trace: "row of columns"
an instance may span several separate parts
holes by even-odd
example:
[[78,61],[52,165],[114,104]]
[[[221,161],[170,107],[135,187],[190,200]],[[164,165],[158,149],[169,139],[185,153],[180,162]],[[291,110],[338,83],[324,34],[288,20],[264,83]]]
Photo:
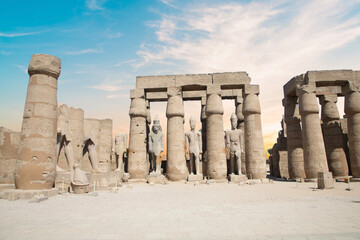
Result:
[[[203,170],[209,178],[219,180],[227,178],[227,169],[224,138],[223,119],[224,110],[223,109],[220,86],[209,86],[207,90],[206,102],[202,100],[202,108],[201,119],[203,127],[206,131],[203,141],[206,151],[207,167]],[[264,146],[261,125],[261,114],[260,105],[258,97],[258,90],[255,92],[251,85],[248,91],[245,88],[245,99],[236,99],[236,110],[238,118],[240,122],[240,128],[244,129],[245,149],[245,154],[242,169],[252,178],[257,179],[266,178],[266,165],[264,153]],[[182,92],[181,87],[171,87],[167,89],[168,101],[166,112],[167,122],[167,177],[172,181],[186,180],[188,175],[185,157],[184,124],[183,120],[184,114]],[[149,170],[146,155],[147,150],[146,146],[147,130],[146,124],[147,111],[144,90],[131,90],[130,121],[129,158],[128,168],[131,178],[136,179],[146,179]]]
[[[340,115],[336,104],[337,100],[337,95],[328,95],[320,96],[322,126],[319,117],[319,108],[314,86],[310,85],[303,85],[297,89],[298,98],[294,96],[288,96],[283,100],[285,120],[287,127],[287,144],[289,171],[290,178],[295,179],[302,178],[306,178],[310,179],[317,178],[317,173],[331,171],[335,177],[345,177],[349,175],[348,166],[346,156],[344,149],[345,144],[343,140],[340,124]],[[348,124],[348,132],[351,170],[353,177],[360,178],[360,94],[359,87],[351,83],[345,88],[345,111]],[[300,118],[302,124],[300,126]]]

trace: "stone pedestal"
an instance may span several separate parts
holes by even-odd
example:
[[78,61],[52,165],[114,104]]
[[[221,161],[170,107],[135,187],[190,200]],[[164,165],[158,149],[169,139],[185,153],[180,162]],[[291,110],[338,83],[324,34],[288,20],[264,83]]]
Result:
[[232,183],[246,183],[247,179],[248,180],[246,176],[242,174],[240,175],[230,174],[229,177],[229,181]]
[[350,84],[348,88],[348,92],[345,97],[345,112],[347,117],[348,133],[349,144],[350,160],[351,171],[354,178],[360,178],[360,103],[360,87],[354,84]]
[[130,120],[129,148],[128,163],[128,171],[131,178],[136,179],[146,179],[149,170],[147,160],[147,151],[146,147],[147,141],[147,125],[146,120],[147,114],[146,103],[144,97],[144,91],[138,90],[131,90],[130,96],[132,100],[131,101],[130,110],[129,114],[131,119]]
[[24,111],[20,142],[16,168],[15,173],[15,183],[17,189],[51,189],[54,185],[56,174],[56,163],[57,155],[56,151],[57,123],[57,79],[60,75],[61,63],[60,59],[54,56],[42,54],[34,54],[30,61],[28,72],[30,76]]
[[188,175],[187,181],[190,182],[200,182],[204,180],[203,175],[204,174],[192,174]]
[[284,118],[287,128],[287,143],[288,165],[289,177],[292,179],[303,179],[306,177],[305,174],[304,161],[303,150],[302,135],[300,123],[300,116],[298,107],[297,102],[297,97],[286,97],[283,101],[284,109],[284,113],[285,117]]
[[169,180],[174,181],[186,180],[188,174],[188,170],[186,166],[185,153],[184,148],[185,150],[184,119],[184,113],[182,97],[181,91],[181,87],[173,87],[168,89],[167,93],[168,95],[168,100],[166,112],[166,117],[168,118],[167,125],[167,166],[166,168],[167,174],[166,174]]
[[348,166],[346,156],[344,149],[344,145],[342,137],[342,133],[340,125],[340,117],[338,109],[336,104],[337,100],[337,95],[327,95],[320,98],[322,107],[321,115],[324,140],[326,151],[326,155],[330,172],[332,172],[334,177],[345,177],[349,175]]
[[331,172],[319,172],[318,175],[318,189],[330,189],[334,188],[334,180]]
[[71,184],[71,188],[72,186],[73,193],[78,194],[84,194],[89,192],[89,184],[84,185],[80,185],[72,183]]
[[318,117],[319,110],[318,103],[314,91],[313,87],[309,85],[305,85],[297,89],[299,97],[299,106],[302,124],[302,135],[304,155],[304,165],[306,176],[306,178],[313,179],[317,178],[317,172],[328,172],[328,167],[325,149],[320,122],[319,115]]
[[222,100],[220,96],[220,87],[208,87],[207,96],[206,111],[207,131],[206,135],[207,141],[206,140],[207,150],[207,173],[210,179],[214,179],[218,180],[222,179],[226,179],[227,170],[225,150],[225,146],[223,124],[223,109]]
[[160,174],[158,174],[154,172],[155,173],[150,173],[147,178],[147,182],[150,184],[166,184],[168,180],[167,179],[164,175]]
[[266,162],[264,150],[264,145],[262,132],[261,119],[261,110],[259,101],[258,97],[255,92],[258,92],[258,89],[253,92],[251,88],[248,90],[245,86],[245,94],[243,110],[244,117],[245,139],[245,154],[246,160],[247,176],[252,179],[259,179],[266,178],[267,171],[266,168]]

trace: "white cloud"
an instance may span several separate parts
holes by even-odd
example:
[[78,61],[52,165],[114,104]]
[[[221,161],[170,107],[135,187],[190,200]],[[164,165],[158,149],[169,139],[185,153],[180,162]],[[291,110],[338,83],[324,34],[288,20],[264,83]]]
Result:
[[27,66],[16,64],[15,63],[15,67],[16,67],[22,71],[20,72],[26,73],[24,74],[28,74],[28,70]]
[[82,49],[84,50],[74,51],[69,51],[64,53],[67,55],[80,55],[84,54],[95,53],[95,54],[103,52],[103,50],[101,49]]
[[100,5],[105,1],[91,0],[87,0],[86,3],[87,8],[88,8],[93,11],[98,10],[103,10],[103,7]]
[[34,35],[42,33],[43,32],[35,32],[19,33],[4,33],[0,32],[0,37],[10,37],[8,38],[16,37],[20,37],[25,36]]
[[176,6],[172,4],[174,1],[175,0],[160,0],[162,3],[173,8],[178,8]]
[[[282,111],[281,100],[283,96],[282,89],[283,85],[294,76],[315,69],[325,69],[329,67],[323,60],[331,51],[346,47],[346,45],[354,41],[359,41],[360,31],[360,12],[358,11],[360,2],[356,0],[343,1],[339,0],[313,0],[291,1],[280,0],[276,1],[258,1],[247,3],[224,3],[218,2],[213,6],[197,4],[178,10],[178,14],[162,15],[160,21],[150,23],[157,37],[157,44],[143,44],[137,53],[143,60],[138,66],[169,64],[173,63],[177,69],[182,69],[183,73],[201,73],[235,71],[247,71],[252,79],[252,83],[260,85],[260,97],[263,113],[263,117],[269,114],[278,116],[276,122],[269,120],[265,123],[274,127],[281,119]],[[334,58],[337,68],[353,68],[356,63],[351,66],[344,66],[344,61]],[[266,134],[271,134],[269,129],[265,129]],[[279,127],[272,130],[277,132]],[[279,107],[274,110],[274,105]]]
[[113,92],[121,90],[128,89],[123,87],[124,86],[119,86],[118,84],[110,83],[101,83],[101,84],[94,86],[89,86],[88,88],[96,89],[106,91]]
[[117,94],[109,95],[105,98],[107,99],[111,99],[124,98],[129,99],[129,94],[124,94],[126,93],[122,94]]

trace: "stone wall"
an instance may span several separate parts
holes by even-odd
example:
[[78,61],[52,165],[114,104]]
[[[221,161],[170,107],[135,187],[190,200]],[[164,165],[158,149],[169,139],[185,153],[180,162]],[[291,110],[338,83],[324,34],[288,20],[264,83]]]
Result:
[[18,146],[20,142],[20,132],[16,132],[6,128],[0,126],[0,184],[14,184],[14,175],[16,164],[16,160],[18,152]]

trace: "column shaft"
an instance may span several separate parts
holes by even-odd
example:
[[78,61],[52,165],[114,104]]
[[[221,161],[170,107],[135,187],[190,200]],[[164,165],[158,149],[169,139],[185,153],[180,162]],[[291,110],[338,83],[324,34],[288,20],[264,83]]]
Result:
[[307,179],[316,179],[318,172],[328,172],[328,166],[326,156],[325,147],[323,139],[319,116],[318,117],[319,110],[318,103],[314,92],[309,85],[305,85],[298,89],[299,97],[299,103],[302,126],[302,134],[304,157],[304,166]]
[[264,150],[264,145],[262,132],[261,119],[261,112],[259,100],[257,95],[253,93],[245,95],[244,102],[243,111],[244,117],[245,139],[245,154],[247,171],[247,175],[254,179],[259,179],[266,178],[266,162]]
[[57,146],[56,142],[57,134],[57,79],[60,74],[61,62],[59,58],[50,55],[40,54],[34,54],[31,59],[28,70],[30,76],[25,105],[21,134],[21,140],[19,148],[15,177],[16,188],[21,189],[51,189],[54,185],[56,174],[56,156]]
[[[246,143],[245,142],[244,135],[244,116],[242,112],[243,108],[243,104],[242,103],[243,101],[242,97],[240,102],[239,99],[236,103],[236,115],[238,119],[238,124],[237,128],[242,130],[243,135],[242,133],[241,139],[242,143]],[[241,154],[241,173],[245,175],[247,174],[246,167],[245,154]],[[245,144],[243,144],[244,149],[246,147]],[[245,152],[245,149],[242,150]]]
[[184,122],[184,114],[183,103],[182,99],[181,88],[174,88],[168,88],[168,102],[167,106],[166,115],[168,119],[167,126],[167,176],[169,180],[174,181],[186,180],[188,175],[188,170],[186,166],[185,153],[185,145]]

